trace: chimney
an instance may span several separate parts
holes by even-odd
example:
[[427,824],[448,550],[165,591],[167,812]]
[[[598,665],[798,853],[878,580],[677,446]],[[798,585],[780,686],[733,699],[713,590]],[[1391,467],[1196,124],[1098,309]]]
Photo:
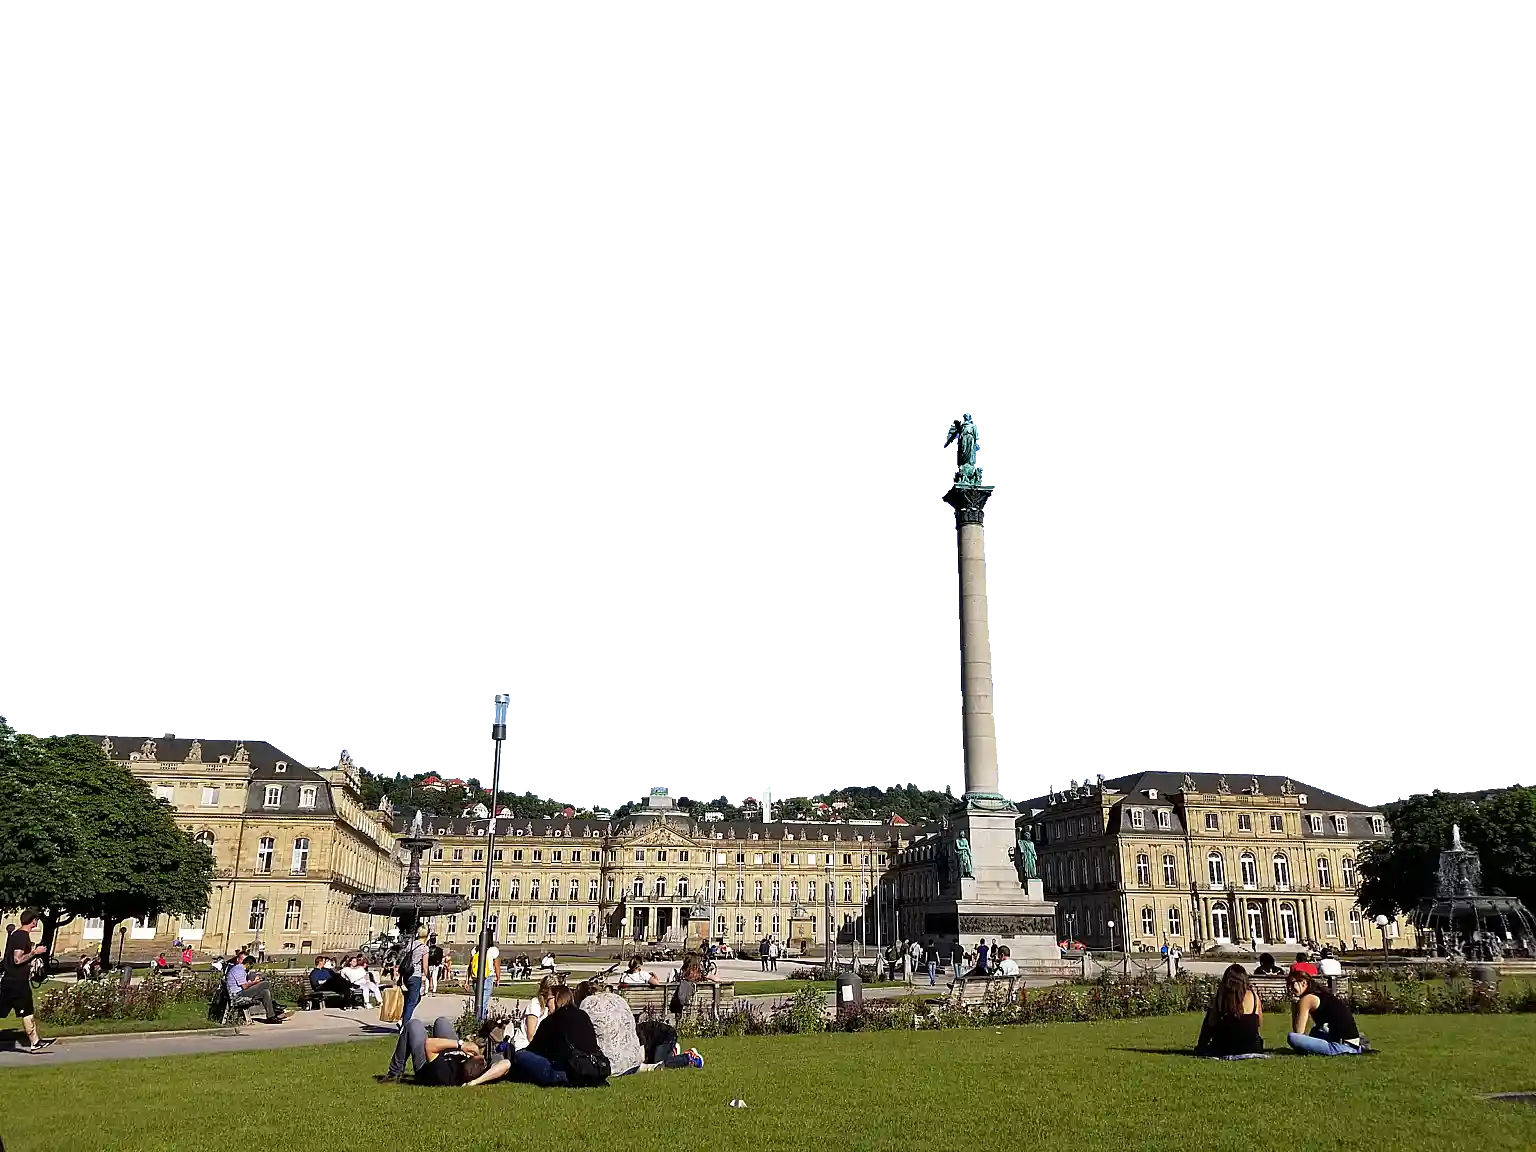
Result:
[[174,733],[168,733],[165,733],[162,739],[169,740],[176,738]]

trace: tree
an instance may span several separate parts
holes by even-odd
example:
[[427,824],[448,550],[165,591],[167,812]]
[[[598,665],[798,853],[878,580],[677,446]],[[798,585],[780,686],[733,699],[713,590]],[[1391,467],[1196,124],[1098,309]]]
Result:
[[1435,791],[1386,806],[1392,829],[1390,839],[1367,844],[1359,854],[1361,878],[1358,901],[1372,916],[1410,911],[1436,892],[1440,853],[1450,846],[1453,824],[1460,824],[1464,844],[1480,853],[1484,890],[1518,896],[1529,905],[1536,899],[1536,789],[1517,786],[1473,797]]
[[95,743],[81,736],[35,738],[16,734],[0,720],[0,792],[8,801],[0,810],[0,906],[38,906],[44,913],[42,942],[51,948],[57,928],[77,917],[102,918],[105,961],[115,926],[123,920],[169,913],[192,917],[207,909],[213,867],[211,853],[177,825],[171,807],[122,766],[112,763]]

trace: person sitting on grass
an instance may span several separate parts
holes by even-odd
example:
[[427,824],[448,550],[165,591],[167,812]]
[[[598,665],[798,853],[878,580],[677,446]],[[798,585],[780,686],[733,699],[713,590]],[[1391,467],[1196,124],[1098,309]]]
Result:
[[618,982],[621,986],[640,986],[645,985],[654,986],[661,983],[654,974],[643,970],[640,958],[636,956],[630,960],[627,971],[620,978]]
[[[526,1046],[513,1051],[510,1060],[502,1059],[491,1065],[474,1083],[487,1083],[510,1074],[512,1080],[542,1087],[578,1087],[603,1085],[610,1072],[609,1064],[598,1042],[591,1018],[575,1006],[573,990],[563,985],[553,985],[549,997],[550,1011],[537,1026],[531,1041]],[[485,1021],[483,1030],[491,1047],[500,1048],[507,1022],[498,1019]]]
[[1357,1055],[1372,1049],[1360,1034],[1350,1007],[1321,983],[1315,975],[1307,972],[1299,964],[1293,967],[1288,977],[1287,986],[1294,1003],[1291,1029],[1286,1038],[1290,1047],[1298,1053],[1328,1056]]
[[1253,973],[1254,976],[1267,977],[1282,976],[1286,973],[1279,968],[1272,954],[1266,952],[1260,955],[1258,964]]
[[7,934],[3,959],[0,963],[0,1020],[14,1012],[21,1020],[29,1043],[15,1050],[34,1054],[43,1052],[55,1041],[40,1039],[35,1024],[31,977],[34,961],[48,952],[44,945],[32,945],[30,933],[40,922],[41,912],[30,907],[21,914],[19,924]]
[[256,1006],[263,1008],[265,1022],[272,1024],[280,1023],[286,1018],[283,1010],[275,1005],[271,989],[263,980],[260,973],[249,974],[246,967],[248,952],[243,948],[237,948],[224,975],[225,988],[235,1009]]
[[1196,1049],[1196,1056],[1215,1059],[1233,1060],[1263,1057],[1262,1022],[1262,1007],[1259,997],[1252,989],[1245,969],[1239,964],[1232,964],[1224,972],[1201,1027]]
[[[486,1082],[487,1064],[479,1044],[458,1038],[452,1021],[445,1017],[438,1017],[429,1032],[424,1020],[414,1019],[408,1020],[402,1036],[409,1053],[415,1083],[428,1086],[457,1087]],[[382,1081],[400,1080],[400,1075],[384,1074]]]

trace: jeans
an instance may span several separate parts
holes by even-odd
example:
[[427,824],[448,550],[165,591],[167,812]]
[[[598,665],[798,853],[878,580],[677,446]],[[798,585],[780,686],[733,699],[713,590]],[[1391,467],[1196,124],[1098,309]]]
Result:
[[565,1071],[558,1069],[546,1058],[526,1048],[513,1053],[511,1076],[516,1081],[530,1083],[540,1087],[568,1086],[569,1082]]
[[930,960],[927,965],[927,970],[929,977],[931,986],[936,986],[937,965],[935,960]]
[[1362,1051],[1358,1046],[1331,1041],[1324,1037],[1315,1035],[1307,1035],[1291,1032],[1287,1036],[1287,1041],[1291,1048],[1299,1053],[1325,1056],[1358,1055]]
[[481,1003],[479,1009],[479,1019],[485,1020],[494,989],[494,977],[486,976],[481,981]]
[[405,996],[401,1022],[401,1031],[404,1032],[404,1026],[411,1018],[422,997],[422,978],[419,973],[410,976],[405,982]]
[[[419,1077],[428,1061],[425,1044],[429,1032],[423,1020],[407,1019],[404,1024],[388,1069],[390,1076],[403,1076],[408,1055],[411,1061],[413,1073]],[[453,1022],[446,1017],[438,1017],[431,1029],[431,1036],[442,1039],[456,1038]]]

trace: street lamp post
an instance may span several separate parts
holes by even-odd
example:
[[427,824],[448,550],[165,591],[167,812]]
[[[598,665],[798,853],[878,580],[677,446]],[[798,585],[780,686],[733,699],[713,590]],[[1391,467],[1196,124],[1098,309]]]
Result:
[[487,968],[487,959],[491,945],[490,910],[490,896],[497,814],[497,800],[502,744],[506,736],[506,719],[510,698],[508,694],[497,694],[495,698],[495,710],[492,733],[494,745],[494,759],[483,897],[481,932],[477,944],[479,955],[477,968],[478,976],[475,1001],[478,1018],[483,1020],[486,1016],[492,991],[491,984],[493,977]]
[[833,860],[832,855],[829,851],[826,855],[826,889],[824,895],[825,928],[826,940],[826,966],[830,971],[833,967],[833,914],[832,908],[833,888]]
[[1391,922],[1390,918],[1383,914],[1378,914],[1374,919],[1375,926],[1377,926],[1382,938],[1383,956],[1384,963],[1387,961],[1388,955],[1389,944],[1387,932],[1388,927]]

